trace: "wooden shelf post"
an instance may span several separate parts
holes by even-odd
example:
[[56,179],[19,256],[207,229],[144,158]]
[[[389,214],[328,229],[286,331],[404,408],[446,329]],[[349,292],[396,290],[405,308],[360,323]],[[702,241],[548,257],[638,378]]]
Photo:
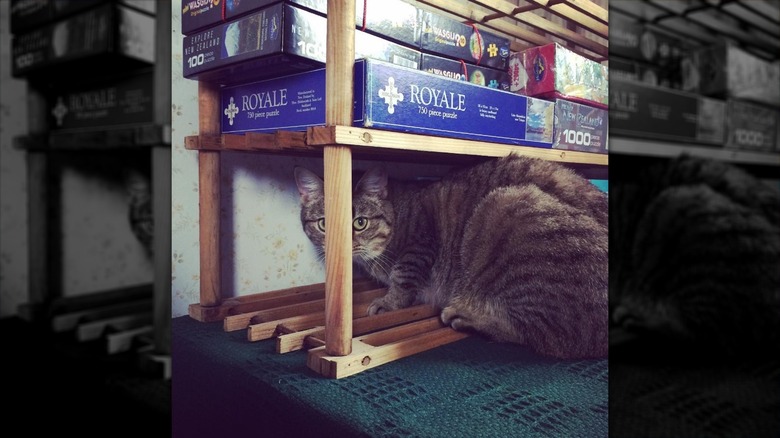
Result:
[[[198,151],[199,165],[199,178],[200,284],[200,307],[215,307],[221,305],[220,228],[220,169],[221,157],[219,151]],[[200,135],[218,135],[220,131],[219,96],[218,86],[201,81],[198,83],[199,89],[199,127]]]
[[[352,210],[351,150],[348,146],[326,145],[324,149],[325,214],[327,230],[325,244],[326,278],[326,351],[333,356],[343,356],[352,353]],[[355,18],[355,0],[328,1],[326,68],[326,115],[325,122],[327,126],[351,125],[353,118],[353,85]]]

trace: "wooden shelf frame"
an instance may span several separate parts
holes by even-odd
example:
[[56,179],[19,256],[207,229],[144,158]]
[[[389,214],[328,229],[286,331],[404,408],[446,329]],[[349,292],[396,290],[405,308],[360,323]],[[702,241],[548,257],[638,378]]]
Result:
[[[383,154],[388,152],[463,155],[478,157],[499,157],[516,153],[573,165],[588,165],[607,168],[608,155],[446,138],[352,127],[355,0],[328,1],[326,65],[326,125],[309,128],[306,132],[279,131],[273,134],[220,134],[219,85],[199,81],[199,135],[185,138],[185,148],[198,152],[199,173],[200,302],[189,307],[191,318],[205,322],[223,321],[226,330],[246,329],[248,340],[254,341],[278,335],[280,353],[309,346],[308,367],[326,377],[339,378],[467,337],[440,323],[437,310],[417,308],[363,318],[368,298],[384,291],[352,278],[352,152]],[[326,281],[322,284],[292,288],[222,300],[220,262],[220,175],[221,153],[233,151],[292,154],[319,154],[324,158],[325,210],[329,225],[325,246]],[[543,23],[511,3],[501,0],[482,0],[467,2],[423,0],[427,4],[444,7],[446,11],[497,29],[505,34],[539,44],[550,43],[546,37],[508,23],[507,18],[516,19],[606,57],[607,47],[549,22]],[[544,7],[557,14],[582,20],[586,29],[606,35],[607,11],[586,0],[534,0],[533,8]],[[494,13],[484,13],[484,7],[490,8]]]
[[725,148],[721,145],[715,146],[708,146],[689,143],[680,143],[625,137],[612,136],[610,140],[610,152],[630,155],[647,156],[663,158],[672,158],[684,153],[691,155],[739,164],[780,167],[780,152],[764,152]]
[[602,166],[608,165],[608,155],[558,149],[548,149],[530,146],[515,145],[459,139],[444,138],[348,126],[318,126],[310,128],[305,132],[279,131],[273,134],[259,133],[189,136],[185,138],[185,148],[190,150],[205,151],[227,151],[281,153],[289,154],[304,153],[321,155],[324,147],[333,144],[349,146],[357,153],[378,154],[388,150],[409,153],[427,153],[463,155],[479,157],[502,157],[512,153],[568,164],[586,164]]

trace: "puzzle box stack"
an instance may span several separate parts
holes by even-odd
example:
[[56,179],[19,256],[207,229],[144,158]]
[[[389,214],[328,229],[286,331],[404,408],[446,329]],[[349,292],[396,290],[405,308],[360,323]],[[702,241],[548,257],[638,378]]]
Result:
[[[354,126],[547,148],[558,148],[606,153],[606,68],[596,63],[593,94],[578,101],[572,94],[539,94],[511,89],[510,40],[475,26],[424,10],[402,0],[367,0],[356,3],[356,62],[354,72]],[[271,132],[279,130],[301,131],[325,123],[324,72],[327,1],[301,0],[238,2],[182,0],[183,74],[185,78],[218,84],[221,90],[222,133]],[[562,69],[575,58],[569,58],[557,67]],[[560,132],[556,141],[556,124]]]
[[43,92],[47,100],[48,129],[54,132],[67,132],[149,124],[153,122],[153,106],[152,75],[155,52],[155,3],[138,0],[107,1],[103,0],[63,1],[50,0],[36,1],[15,0],[11,2],[12,56],[12,76],[24,78]]
[[613,72],[613,83],[610,91],[614,133],[623,135],[758,152],[778,151],[778,117],[780,105],[780,62],[768,60],[724,40],[697,46],[615,12],[611,16],[610,61]]

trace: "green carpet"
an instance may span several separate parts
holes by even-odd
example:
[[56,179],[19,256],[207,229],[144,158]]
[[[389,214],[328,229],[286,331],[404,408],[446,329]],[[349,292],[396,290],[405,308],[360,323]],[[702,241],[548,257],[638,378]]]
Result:
[[228,433],[241,433],[245,436],[337,436],[404,437],[606,437],[608,424],[608,360],[560,361],[538,356],[523,347],[492,343],[480,338],[472,337],[338,380],[322,377],[307,368],[305,351],[279,355],[274,352],[274,341],[248,342],[244,331],[225,333],[220,323],[205,324],[180,316],[172,322],[173,370],[173,429],[175,437],[224,436]]

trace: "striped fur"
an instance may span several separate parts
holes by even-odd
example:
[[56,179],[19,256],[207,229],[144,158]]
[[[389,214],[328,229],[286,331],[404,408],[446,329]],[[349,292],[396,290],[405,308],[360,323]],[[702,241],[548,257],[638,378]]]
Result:
[[[458,330],[476,331],[496,341],[527,345],[542,354],[560,358],[602,357],[607,355],[608,310],[607,199],[605,194],[567,168],[551,162],[511,155],[453,173],[440,181],[423,185],[389,181],[382,169],[372,169],[359,180],[353,195],[354,218],[368,218],[368,227],[361,231],[359,222],[353,234],[353,252],[356,262],[375,278],[389,286],[389,294],[370,305],[370,314],[406,307],[422,301],[442,308],[441,320]],[[297,167],[296,176],[302,202],[301,217],[305,233],[321,251],[325,236],[316,225],[323,216],[322,180],[308,171]]]
[[780,192],[735,167],[723,163],[683,156],[649,170],[635,182],[613,185],[610,196],[610,301],[613,322],[628,330],[662,335],[667,338],[722,352],[741,352],[766,345],[767,340],[777,340],[780,317]]

